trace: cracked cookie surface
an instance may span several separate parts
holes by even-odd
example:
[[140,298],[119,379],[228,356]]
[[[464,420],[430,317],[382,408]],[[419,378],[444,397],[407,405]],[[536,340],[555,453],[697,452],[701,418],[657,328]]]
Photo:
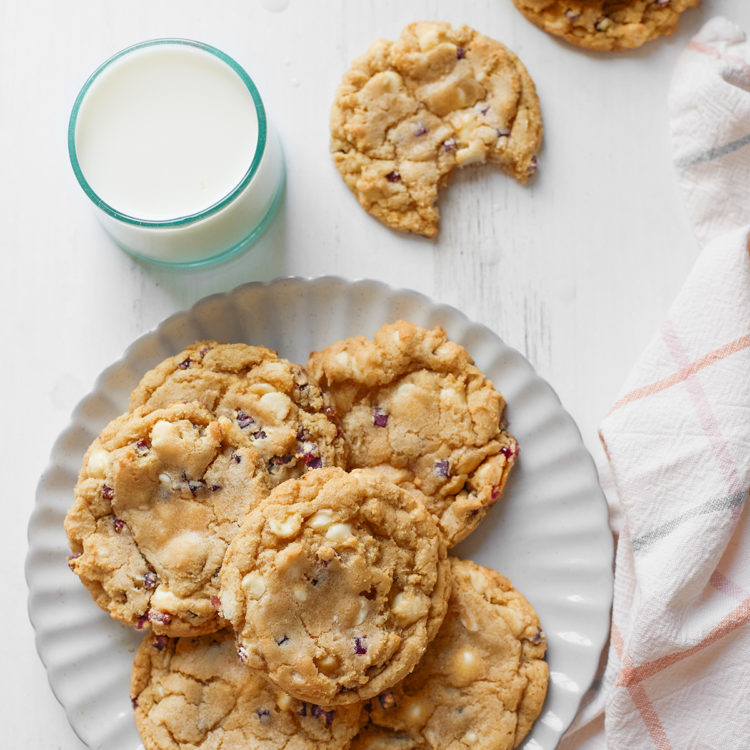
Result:
[[464,348],[449,340],[441,327],[428,330],[403,320],[379,328],[372,341],[362,336],[346,339],[310,356],[307,369],[331,393],[348,447],[350,468],[373,467],[401,486],[424,493],[426,507],[436,518],[449,548],[474,530],[499,497],[519,451],[515,439],[502,426],[505,401],[475,365]]
[[153,409],[184,401],[198,401],[216,416],[225,417],[236,424],[265,461],[272,484],[277,484],[315,468],[344,465],[344,447],[327,397],[300,366],[277,356],[272,350],[259,346],[201,341],[162,362],[143,377],[131,396],[130,409],[143,406]]
[[523,183],[536,170],[536,154],[541,143],[542,127],[540,107],[533,82],[519,58],[502,44],[465,26],[454,28],[443,22],[421,22],[406,26],[397,42],[378,40],[350,66],[336,93],[330,117],[332,155],[336,167],[364,209],[389,227],[433,237],[438,233],[439,212],[436,204],[438,191],[453,170],[470,164],[493,163]]
[[131,693],[137,726],[146,750],[270,750],[345,749],[358,728],[360,704],[329,709],[297,700],[279,690],[238,661],[233,632],[224,630],[211,635],[177,639],[153,635],[144,639],[136,655],[131,676]]
[[699,5],[700,0],[514,0],[515,5],[532,22],[549,33],[559,36],[576,45],[590,49],[604,51],[619,51],[637,47],[654,38],[673,33],[677,27],[680,15],[685,10]]
[[450,587],[445,546],[432,516],[412,494],[394,485],[375,472],[323,468],[276,487],[267,499],[251,511],[227,553],[221,573],[221,610],[237,632],[242,656],[250,667],[260,670],[282,689],[300,699],[328,706],[365,700],[403,678],[419,660],[429,640],[435,635],[444,615]]
[[503,750],[517,747],[530,730],[544,703],[548,681],[548,668],[544,658],[546,643],[537,615],[526,599],[500,574],[471,562],[451,558],[452,589],[447,613],[440,631],[413,672],[401,683],[369,703],[371,727],[351,746],[360,750],[394,747],[445,750],[470,747],[480,750]]
[[65,526],[72,552],[68,563],[87,588],[98,605],[125,624],[169,635],[194,635],[216,631],[227,624],[217,615],[218,573],[227,547],[247,510],[270,492],[267,466],[237,425],[224,418],[217,418],[195,402],[153,410],[143,406],[112,421],[87,450],[74,492],[76,498],[66,517]]

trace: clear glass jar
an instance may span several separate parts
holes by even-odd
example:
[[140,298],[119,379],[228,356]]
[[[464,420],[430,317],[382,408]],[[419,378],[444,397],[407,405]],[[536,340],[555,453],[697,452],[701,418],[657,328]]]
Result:
[[85,83],[75,102],[69,122],[68,147],[72,167],[80,185],[94,205],[101,224],[117,244],[128,253],[147,261],[169,267],[193,267],[219,262],[246,249],[258,238],[272,219],[283,193],[285,170],[281,146],[254,82],[238,63],[215,47],[186,39],[156,39],[128,47],[102,64]]

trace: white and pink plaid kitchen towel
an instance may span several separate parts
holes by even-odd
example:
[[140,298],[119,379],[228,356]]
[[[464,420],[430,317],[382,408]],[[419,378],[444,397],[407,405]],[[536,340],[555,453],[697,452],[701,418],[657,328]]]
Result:
[[724,18],[711,20],[687,46],[676,67],[670,98],[674,159],[695,231],[703,247],[691,273],[659,331],[642,356],[602,424],[599,432],[609,462],[602,472],[619,534],[616,558],[613,621],[606,670],[560,750],[700,749],[735,750],[750,748],[750,470],[750,47],[742,31]]

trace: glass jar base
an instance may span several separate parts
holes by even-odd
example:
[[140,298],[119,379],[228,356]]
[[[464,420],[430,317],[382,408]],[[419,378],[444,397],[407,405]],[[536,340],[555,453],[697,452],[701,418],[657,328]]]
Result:
[[122,243],[103,225],[106,232],[119,248],[127,254],[136,259],[156,266],[173,269],[195,269],[218,264],[224,262],[241,254],[247,250],[260,239],[272,221],[282,201],[285,190],[286,175],[284,166],[282,161],[280,182],[273,199],[266,213],[260,221],[247,236],[228,249],[222,250],[211,256],[187,261],[167,261],[145,255],[133,250]]

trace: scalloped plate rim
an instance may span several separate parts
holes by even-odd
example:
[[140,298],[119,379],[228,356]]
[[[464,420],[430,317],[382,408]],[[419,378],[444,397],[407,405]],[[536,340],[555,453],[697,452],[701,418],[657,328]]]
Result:
[[[45,483],[59,465],[53,462],[65,440],[81,427],[79,420],[88,404],[102,392],[105,380],[112,373],[125,366],[138,345],[145,339],[160,335],[170,321],[179,316],[193,317],[199,307],[223,299],[236,298],[253,289],[264,289],[268,290],[288,284],[304,287],[318,287],[330,284],[340,288],[370,288],[391,298],[406,297],[417,301],[422,308],[428,308],[432,311],[443,311],[459,319],[468,329],[476,329],[483,336],[497,341],[527,375],[543,385],[548,396],[552,396],[559,411],[564,418],[566,429],[572,429],[578,444],[575,453],[583,457],[588,471],[594,480],[592,487],[600,497],[598,525],[602,525],[607,532],[605,544],[609,558],[613,558],[614,544],[609,532],[607,504],[599,484],[595,462],[583,443],[582,436],[576,422],[564,407],[556,391],[536,370],[522,353],[509,345],[487,325],[474,321],[453,305],[436,302],[424,293],[404,287],[394,287],[380,280],[364,278],[349,279],[336,275],[312,277],[288,275],[265,281],[252,281],[243,283],[227,291],[214,293],[200,298],[188,308],[175,311],[135,338],[125,349],[119,358],[103,369],[95,379],[89,392],[81,398],[72,410],[67,424],[54,441],[49,454],[47,465],[37,483],[34,505],[27,528],[28,549],[24,566],[24,573],[28,590],[27,613],[35,635],[35,647],[46,672],[51,691],[64,710],[72,729],[84,745],[89,746],[72,720],[69,711],[52,680],[53,674],[40,644],[40,623],[36,622],[34,613],[35,593],[31,581],[31,567],[36,549],[33,538],[40,514],[44,509],[42,498]],[[607,597],[599,604],[605,624],[600,638],[591,644],[591,648],[597,655],[597,661],[608,640],[609,634],[610,611],[613,597],[613,578],[610,572]],[[578,707],[596,675],[596,664],[587,681],[581,686]],[[573,721],[575,713],[560,730],[560,738]]]

